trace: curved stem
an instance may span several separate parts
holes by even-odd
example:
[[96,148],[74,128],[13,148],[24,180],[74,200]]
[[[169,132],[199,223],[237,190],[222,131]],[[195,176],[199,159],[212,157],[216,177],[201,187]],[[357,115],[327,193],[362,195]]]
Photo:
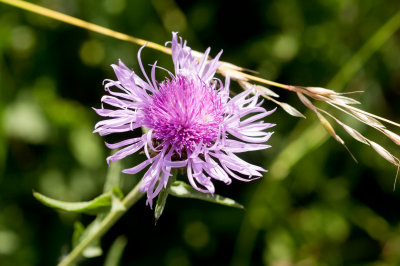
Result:
[[[44,7],[21,0],[0,0],[0,2],[47,17],[56,20],[85,29],[107,36],[124,41],[134,43],[141,46],[145,45],[150,48],[160,51],[167,54],[171,54],[172,52],[170,48],[161,45],[153,42],[142,39],[129,35],[104,27],[79,19]],[[222,74],[227,71],[231,73],[236,73],[246,79],[281,88],[288,90],[293,90],[293,86],[283,84],[265,79],[242,72],[246,69],[229,63],[223,62],[217,71]],[[202,55],[203,54],[197,51],[198,55]]]
[[171,55],[171,49],[167,47],[145,40],[138,38],[119,32],[85,21],[50,9],[34,4],[25,1],[19,0],[0,0],[0,2],[32,12],[47,17],[72,25],[86,29],[104,35],[112,37],[117,39],[134,43],[141,46],[146,45],[151,48]]
[[57,266],[67,266],[74,262],[82,253],[94,240],[98,239],[108,231],[128,209],[138,201],[144,194],[139,191],[140,181],[122,201],[123,209],[120,208],[116,210],[111,210],[107,215],[102,221],[95,232],[93,232],[84,239],[65,257],[63,259]]

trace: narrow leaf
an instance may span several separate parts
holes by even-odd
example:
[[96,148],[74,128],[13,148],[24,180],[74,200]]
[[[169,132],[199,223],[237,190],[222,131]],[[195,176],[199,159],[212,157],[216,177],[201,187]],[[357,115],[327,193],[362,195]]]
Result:
[[163,212],[170,189],[172,185],[175,181],[177,176],[177,170],[175,170],[173,175],[169,177],[166,187],[163,189],[161,191],[158,196],[154,214],[155,216],[155,222],[157,223],[158,220],[161,216]]
[[111,246],[107,254],[104,264],[104,266],[115,266],[119,265],[123,252],[127,244],[127,238],[123,236],[118,236]]
[[156,205],[154,214],[155,218],[155,222],[156,224],[158,220],[161,216],[165,207],[166,202],[168,195],[168,191],[167,193],[166,189],[163,189],[159,194],[158,196]]
[[72,246],[74,247],[81,241],[79,241],[81,237],[85,230],[85,228],[83,224],[79,221],[76,221],[74,224],[74,231],[72,237]]
[[110,191],[113,187],[119,187],[120,183],[120,178],[122,167],[121,162],[119,161],[114,161],[116,162],[112,162],[108,169],[106,177],[105,185],[104,186],[104,190],[103,190],[105,193]]
[[111,194],[109,193],[103,194],[90,201],[80,202],[67,202],[53,199],[43,195],[35,191],[33,194],[35,198],[45,205],[59,210],[70,212],[74,212],[90,214],[97,214],[101,212],[105,212],[108,211],[111,205]]
[[189,198],[198,199],[227,206],[232,207],[243,209],[244,209],[243,205],[240,204],[234,200],[214,194],[214,195],[203,193],[196,190],[192,187],[184,182],[180,181],[175,181],[170,188],[170,194],[177,197],[184,198]]
[[117,197],[118,199],[122,200],[124,198],[124,194],[123,193],[120,189],[119,187],[113,187],[112,190],[112,195]]

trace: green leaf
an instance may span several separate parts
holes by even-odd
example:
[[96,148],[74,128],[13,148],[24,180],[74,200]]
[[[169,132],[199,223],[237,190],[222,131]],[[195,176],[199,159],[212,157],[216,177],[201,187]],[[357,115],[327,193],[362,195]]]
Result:
[[123,252],[127,244],[127,240],[125,236],[119,236],[113,243],[110,248],[107,254],[104,264],[104,266],[115,266],[119,265]]
[[105,182],[104,189],[103,191],[105,192],[109,192],[111,190],[115,187],[119,187],[120,185],[120,178],[122,167],[121,162],[119,161],[114,161],[116,162],[112,162],[108,169]]
[[234,200],[218,195],[214,194],[214,195],[209,194],[200,192],[196,190],[191,186],[181,181],[175,181],[170,188],[169,194],[170,194],[177,197],[186,198],[191,198],[198,199],[231,207],[243,209],[245,207]]
[[109,210],[112,203],[111,193],[106,193],[99,196],[90,201],[80,202],[68,202],[56,200],[43,195],[35,191],[33,194],[35,198],[45,205],[56,209],[65,211],[70,212],[74,212],[90,214],[97,214],[103,212],[105,212]]
[[[111,212],[115,212],[126,211],[126,208],[121,199],[123,198],[119,197],[123,194],[122,193],[119,189],[115,187],[113,190],[112,201],[112,205]],[[115,193],[117,191],[120,193]]]
[[168,194],[167,189],[163,189],[159,194],[158,196],[156,205],[154,214],[155,218],[155,219],[156,224],[158,220],[162,214],[166,203],[166,198],[167,200]]
[[112,193],[114,197],[115,195],[118,199],[122,200],[124,198],[124,194],[123,193],[120,189],[119,187],[113,187],[112,189]]
[[162,215],[170,189],[173,183],[175,182],[177,174],[177,170],[175,170],[174,174],[169,179],[166,188],[162,189],[158,196],[154,214],[155,216],[155,222],[157,222],[161,215]]
[[74,247],[79,243],[82,236],[85,231],[85,227],[84,226],[80,221],[76,221],[74,224],[74,231],[72,237],[72,246]]
[[[96,218],[85,228],[80,222],[75,222],[75,228],[72,241],[73,247],[75,247],[81,242],[88,237],[101,229],[102,223],[108,214],[103,212],[97,214]],[[111,208],[109,205],[106,211],[111,212],[115,212],[126,211],[126,208],[122,202],[123,194],[118,187],[113,187],[111,192],[103,195],[108,195],[111,202]],[[82,251],[82,256],[89,258],[101,256],[103,252],[100,245],[100,238],[94,241]]]

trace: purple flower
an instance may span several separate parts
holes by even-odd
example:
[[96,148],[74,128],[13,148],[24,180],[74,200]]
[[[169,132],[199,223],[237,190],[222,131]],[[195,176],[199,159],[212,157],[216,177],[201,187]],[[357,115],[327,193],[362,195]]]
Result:
[[190,48],[173,32],[172,44],[172,58],[175,69],[175,74],[168,72],[168,76],[160,83],[155,80],[156,62],[152,67],[150,77],[147,76],[140,58],[141,48],[138,53],[138,61],[145,79],[141,78],[120,61],[118,65],[112,65],[118,80],[105,80],[105,90],[109,93],[100,100],[109,108],[94,109],[98,114],[107,118],[97,123],[94,131],[102,136],[121,132],[131,132],[138,128],[144,127],[149,130],[140,137],[132,138],[113,144],[106,143],[107,147],[120,150],[107,158],[107,162],[119,160],[143,149],[147,159],[140,164],[122,171],[134,175],[149,166],[141,182],[140,192],[147,192],[147,202],[152,207],[152,201],[167,184],[172,168],[186,168],[188,181],[196,190],[206,193],[215,193],[212,178],[230,185],[232,177],[242,181],[248,181],[262,176],[263,168],[246,162],[234,154],[254,150],[267,149],[270,145],[260,144],[267,141],[273,133],[263,131],[275,125],[260,120],[275,111],[266,111],[258,100],[258,94],[251,95],[252,90],[246,90],[232,98],[229,97],[229,76],[224,83],[213,76],[219,66],[218,60],[222,51],[212,60],[208,61],[209,47],[201,57],[194,57]]

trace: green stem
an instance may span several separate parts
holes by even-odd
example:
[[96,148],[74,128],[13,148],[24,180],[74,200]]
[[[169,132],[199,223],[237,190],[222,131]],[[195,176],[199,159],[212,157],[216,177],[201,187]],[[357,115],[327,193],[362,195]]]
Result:
[[66,266],[71,265],[94,240],[99,239],[103,235],[121,218],[123,214],[141,198],[144,194],[139,191],[140,181],[130,192],[124,199],[122,203],[125,208],[123,211],[119,209],[110,211],[107,215],[102,221],[96,231],[90,234],[85,238],[65,257],[63,259],[57,266]]

